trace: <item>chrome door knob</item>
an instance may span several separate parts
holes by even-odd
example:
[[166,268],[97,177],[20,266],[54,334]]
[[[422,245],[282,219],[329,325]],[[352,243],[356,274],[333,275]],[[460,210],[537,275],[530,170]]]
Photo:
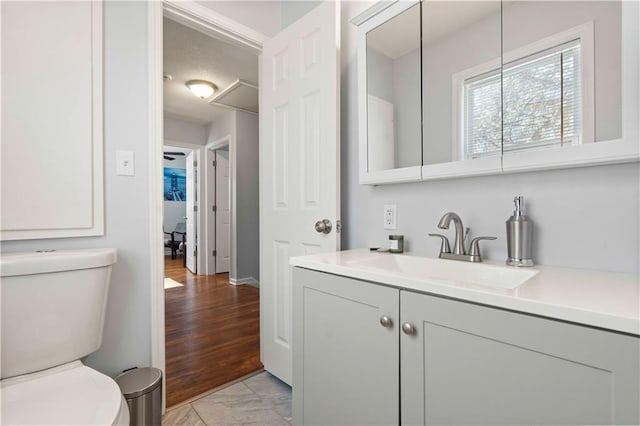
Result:
[[402,324],[402,331],[407,335],[415,335],[417,332],[416,328],[411,324],[407,322],[406,322]]
[[332,224],[330,220],[326,219],[322,219],[324,220],[317,221],[315,224],[315,230],[319,233],[328,234],[330,233],[332,228]]
[[384,316],[381,316],[379,321],[382,326],[386,328],[392,328],[393,326],[393,320],[387,316],[386,315],[382,315]]

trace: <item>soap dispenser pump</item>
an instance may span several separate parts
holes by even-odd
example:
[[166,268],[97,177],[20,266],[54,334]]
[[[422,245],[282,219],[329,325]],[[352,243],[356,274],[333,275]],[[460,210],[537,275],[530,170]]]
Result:
[[521,195],[514,198],[515,210],[512,216],[506,221],[507,241],[507,248],[508,254],[506,264],[512,266],[533,266],[533,262],[531,254],[532,242],[533,224],[523,212],[524,199]]

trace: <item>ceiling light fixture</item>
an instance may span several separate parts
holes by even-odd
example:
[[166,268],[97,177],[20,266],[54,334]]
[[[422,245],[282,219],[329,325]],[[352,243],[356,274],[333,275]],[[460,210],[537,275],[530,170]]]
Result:
[[186,82],[186,85],[194,95],[202,99],[208,98],[218,89],[216,85],[211,82],[204,80],[191,80]]

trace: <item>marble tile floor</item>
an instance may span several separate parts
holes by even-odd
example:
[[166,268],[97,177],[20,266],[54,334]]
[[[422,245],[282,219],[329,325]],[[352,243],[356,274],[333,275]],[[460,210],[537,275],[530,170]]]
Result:
[[163,426],[182,425],[186,426],[215,425],[260,425],[269,426],[290,425],[292,420],[291,407],[291,390],[289,386],[267,372],[263,372],[230,386],[214,392],[190,403],[167,411],[162,421]]

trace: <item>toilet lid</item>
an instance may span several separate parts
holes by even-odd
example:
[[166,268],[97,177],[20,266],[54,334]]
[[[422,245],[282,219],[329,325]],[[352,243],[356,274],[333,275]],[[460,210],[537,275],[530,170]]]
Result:
[[57,368],[27,376],[14,381],[10,379],[2,382],[1,396],[2,420],[3,424],[58,425],[111,425],[119,414],[122,398],[119,388],[113,379],[90,368],[78,363],[68,368]]

